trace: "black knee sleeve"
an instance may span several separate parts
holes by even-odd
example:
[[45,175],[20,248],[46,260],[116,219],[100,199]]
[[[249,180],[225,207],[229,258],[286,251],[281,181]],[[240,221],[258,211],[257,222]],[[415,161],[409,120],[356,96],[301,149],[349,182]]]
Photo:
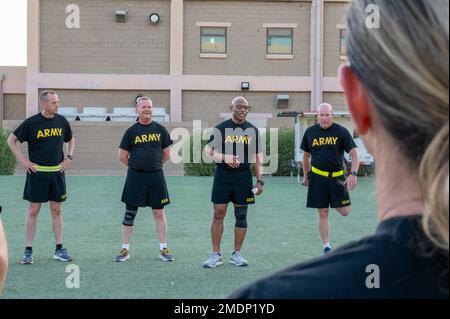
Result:
[[133,226],[134,224],[134,220],[136,216],[138,209],[138,207],[127,205],[126,204],[126,209],[124,218],[122,224],[126,226]]
[[234,211],[236,220],[235,227],[240,228],[247,228],[247,212],[248,208],[247,206],[244,206],[240,207],[235,207]]

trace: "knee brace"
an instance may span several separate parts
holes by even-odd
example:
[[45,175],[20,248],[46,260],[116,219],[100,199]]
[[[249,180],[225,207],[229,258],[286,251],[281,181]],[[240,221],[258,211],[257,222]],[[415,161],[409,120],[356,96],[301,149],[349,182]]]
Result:
[[126,208],[125,215],[122,224],[126,226],[133,226],[134,224],[134,220],[136,216],[138,209],[138,207],[127,205]]
[[247,206],[244,206],[240,207],[235,207],[234,211],[236,220],[235,227],[240,228],[247,228],[247,212],[248,208]]

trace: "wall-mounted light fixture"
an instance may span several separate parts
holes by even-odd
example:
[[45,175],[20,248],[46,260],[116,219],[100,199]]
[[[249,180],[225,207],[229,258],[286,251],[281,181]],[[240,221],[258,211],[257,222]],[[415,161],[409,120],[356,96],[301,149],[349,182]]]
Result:
[[248,82],[241,82],[241,90],[249,90],[250,88],[250,83]]
[[149,22],[153,24],[156,24],[160,22],[160,17],[158,13],[151,13],[149,16]]
[[121,23],[123,23],[127,21],[127,11],[125,10],[116,10],[115,13],[116,18],[116,22]]

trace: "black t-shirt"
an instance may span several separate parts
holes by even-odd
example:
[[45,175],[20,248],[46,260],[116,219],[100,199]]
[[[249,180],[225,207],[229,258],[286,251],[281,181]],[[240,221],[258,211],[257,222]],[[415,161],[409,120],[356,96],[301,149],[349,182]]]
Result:
[[421,219],[416,217],[396,217],[384,221],[379,225],[375,234],[353,243],[348,244],[332,251],[326,256],[293,266],[248,286],[232,294],[230,298],[270,299],[305,298],[313,299],[346,298],[410,299],[415,298],[425,299],[448,298],[448,285],[449,257],[447,252],[433,250],[431,242],[425,237],[420,225]]
[[34,163],[44,166],[54,166],[58,165],[64,160],[63,145],[72,139],[72,131],[69,123],[66,118],[58,114],[57,114],[52,118],[46,118],[40,112],[22,122],[20,126],[14,131],[14,134],[20,143],[28,142],[28,146],[29,160]]
[[229,155],[237,155],[240,163],[239,167],[235,169],[232,168],[223,162],[216,164],[219,166],[235,170],[244,170],[249,169],[250,165],[255,163],[253,159],[254,155],[262,152],[261,141],[258,128],[246,120],[243,124],[237,125],[231,118],[217,125],[213,131],[208,142],[208,146],[209,146],[219,153]]
[[133,169],[144,171],[154,171],[162,169],[163,165],[162,160],[163,150],[173,144],[167,129],[153,120],[149,125],[145,125],[137,123],[126,130],[119,147],[124,150],[128,151],[130,153],[129,162],[129,167]]
[[344,151],[348,153],[352,149],[356,147],[356,145],[348,130],[338,124],[334,123],[329,128],[325,129],[321,128],[319,124],[310,127],[306,130],[301,143],[301,149],[311,154],[311,165],[321,170],[331,172],[338,171],[343,169]]

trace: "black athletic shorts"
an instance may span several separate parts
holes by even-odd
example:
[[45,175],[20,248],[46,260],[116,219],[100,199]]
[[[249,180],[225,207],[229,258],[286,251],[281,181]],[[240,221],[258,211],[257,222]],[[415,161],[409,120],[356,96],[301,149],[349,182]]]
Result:
[[211,200],[214,204],[225,204],[231,202],[238,205],[247,205],[255,203],[255,197],[252,191],[253,184],[252,175],[250,169],[240,171],[217,166],[216,169],[213,184]]
[[309,183],[307,199],[307,207],[314,208],[329,208],[327,207],[336,208],[350,206],[351,203],[347,187],[345,183],[346,179],[344,175],[337,177],[326,177],[309,172]]
[[169,196],[164,175],[163,170],[151,171],[153,172],[140,171],[129,168],[128,171],[126,181],[124,187],[121,201],[130,206],[143,207],[151,207],[154,209],[159,209],[169,204],[170,203]]
[[44,203],[49,201],[58,202],[63,202],[67,199],[66,189],[65,174],[60,172],[37,172],[33,173],[27,173],[26,181],[24,191],[23,199],[33,203]]

